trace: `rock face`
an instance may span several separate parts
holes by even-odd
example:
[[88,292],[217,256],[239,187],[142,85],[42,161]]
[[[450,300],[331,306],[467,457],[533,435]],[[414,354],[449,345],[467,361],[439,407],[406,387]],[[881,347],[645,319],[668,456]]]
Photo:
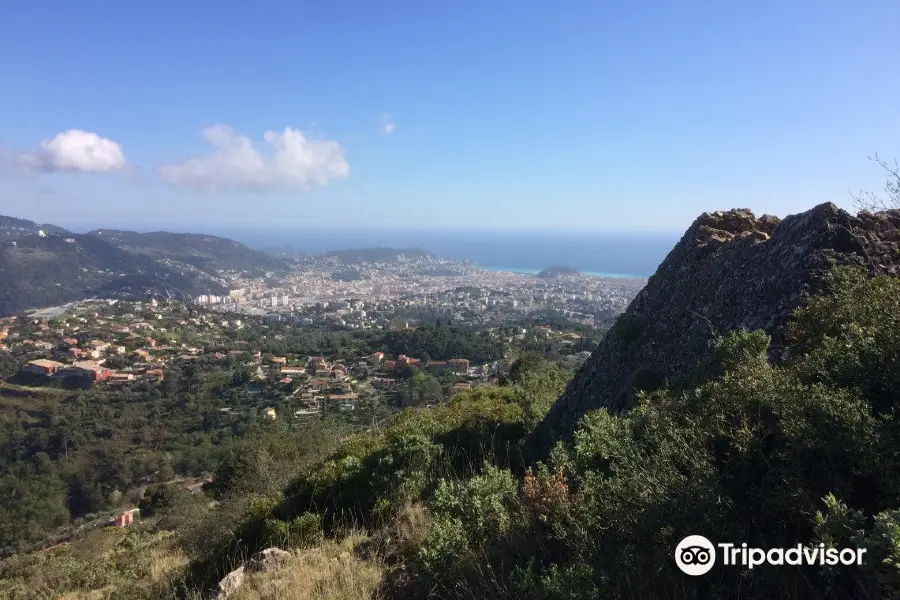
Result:
[[690,227],[584,365],[545,419],[542,430],[568,435],[588,410],[604,407],[617,412],[633,406],[636,389],[651,389],[690,373],[708,352],[713,336],[741,329],[751,330],[764,329],[773,336],[773,358],[777,360],[786,322],[791,312],[819,290],[830,265],[860,265],[871,273],[900,275],[900,210],[854,216],[829,203],[782,220],[767,215],[757,218],[747,209],[702,214]]

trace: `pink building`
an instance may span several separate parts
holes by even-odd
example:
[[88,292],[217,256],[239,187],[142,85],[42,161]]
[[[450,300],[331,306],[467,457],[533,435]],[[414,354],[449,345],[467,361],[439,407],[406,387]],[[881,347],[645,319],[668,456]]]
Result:
[[130,525],[134,522],[135,516],[139,516],[139,509],[133,508],[123,512],[114,519],[111,524],[116,527],[125,527]]

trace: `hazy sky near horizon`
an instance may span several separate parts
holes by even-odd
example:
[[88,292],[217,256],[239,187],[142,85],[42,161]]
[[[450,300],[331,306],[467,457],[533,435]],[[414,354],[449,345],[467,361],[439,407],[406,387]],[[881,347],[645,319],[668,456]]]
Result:
[[881,190],[884,178],[867,154],[900,157],[900,81],[896,73],[900,3],[893,0],[704,2],[692,0],[611,2],[577,1],[281,1],[29,2],[10,0],[0,11],[0,213],[68,226],[154,228],[314,227],[464,229],[682,230],[702,211],[741,207],[782,216],[828,200],[850,208],[849,190]]

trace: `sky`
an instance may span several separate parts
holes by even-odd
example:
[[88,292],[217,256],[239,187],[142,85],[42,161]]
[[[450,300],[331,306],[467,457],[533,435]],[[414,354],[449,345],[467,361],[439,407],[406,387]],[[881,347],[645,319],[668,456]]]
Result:
[[77,228],[116,227],[210,231],[246,227],[436,230],[681,231],[702,212],[738,207],[783,216],[829,201],[852,209],[850,190],[880,190],[885,180],[866,156],[900,157],[900,81],[895,70],[900,51],[900,3],[893,0],[618,1],[459,0],[455,2],[204,0],[9,2],[0,11],[0,213]]

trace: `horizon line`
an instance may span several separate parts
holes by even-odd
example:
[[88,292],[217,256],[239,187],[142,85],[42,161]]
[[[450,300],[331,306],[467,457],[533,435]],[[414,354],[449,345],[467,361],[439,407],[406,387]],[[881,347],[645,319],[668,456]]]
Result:
[[70,229],[75,233],[84,233],[97,230],[107,230],[132,231],[140,233],[166,232],[177,233],[195,233],[221,236],[225,233],[306,232],[319,232],[327,233],[340,232],[369,234],[388,233],[419,234],[452,233],[506,234],[568,234],[583,235],[606,234],[655,235],[682,235],[687,228],[663,230],[645,229],[608,229],[506,228],[470,227],[464,226],[449,228],[397,227],[367,227],[332,225],[323,226],[307,225],[290,226],[278,225],[243,226],[238,224],[232,225],[215,225],[192,223],[183,225],[134,223],[106,224],[78,223],[61,221],[56,223],[48,222],[36,224],[48,224]]

